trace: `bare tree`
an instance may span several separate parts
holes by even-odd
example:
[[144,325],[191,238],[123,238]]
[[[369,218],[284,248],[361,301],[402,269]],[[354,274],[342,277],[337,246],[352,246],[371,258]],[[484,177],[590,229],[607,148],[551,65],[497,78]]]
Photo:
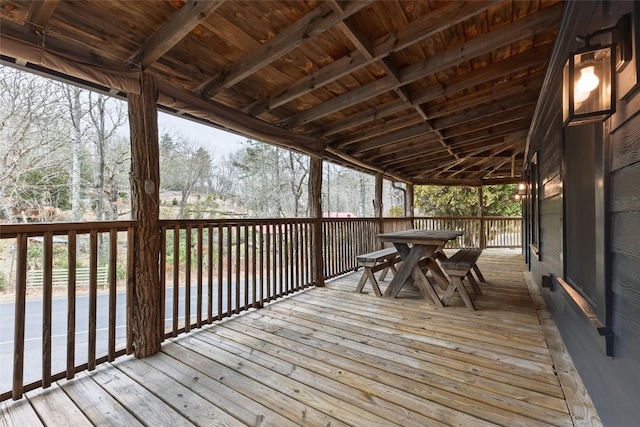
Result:
[[67,101],[67,105],[71,122],[72,134],[71,138],[72,152],[71,187],[71,195],[72,221],[79,221],[81,216],[81,189],[82,185],[81,180],[81,160],[83,143],[82,132],[82,120],[85,113],[81,101],[82,89],[69,85],[63,85],[63,92]]
[[180,191],[181,195],[179,206],[178,218],[184,217],[186,205],[189,197],[194,189],[199,186],[204,186],[209,179],[209,175],[212,167],[212,156],[207,150],[201,147],[197,147],[193,141],[181,135],[174,136],[164,133],[160,139],[160,152],[161,184],[162,188],[175,191]]
[[88,92],[88,112],[89,134],[94,146],[95,153],[94,204],[96,219],[101,220],[105,219],[105,210],[104,206],[105,198],[105,191],[107,184],[106,174],[107,170],[107,160],[109,155],[114,148],[116,141],[116,131],[126,123],[127,117],[126,110],[123,103],[114,99],[110,98],[105,95]]
[[[66,120],[61,120],[60,110],[61,92],[58,83],[35,76],[7,67],[0,67],[0,137],[3,141],[0,145],[0,211],[5,221],[14,222],[21,218],[25,220],[30,217],[41,217],[43,207],[51,201],[52,193],[58,190],[52,186],[68,170],[60,153],[65,149]],[[41,183],[43,191],[31,191],[29,187]],[[51,219],[51,211],[46,215],[46,219]],[[58,175],[56,179],[52,175]]]

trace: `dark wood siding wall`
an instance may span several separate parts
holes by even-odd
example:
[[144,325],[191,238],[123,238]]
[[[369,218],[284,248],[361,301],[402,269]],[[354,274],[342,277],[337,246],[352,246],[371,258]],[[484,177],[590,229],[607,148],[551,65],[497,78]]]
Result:
[[[532,275],[544,298],[605,426],[635,426],[640,418],[640,283],[640,113],[640,92],[618,102],[618,111],[609,121],[604,139],[610,146],[609,198],[603,208],[610,216],[609,266],[605,287],[610,290],[612,312],[610,322],[614,335],[614,358],[606,356],[604,337],[599,335],[598,330],[555,279],[551,288],[541,288],[542,275],[564,278],[563,258],[565,249],[562,224],[571,220],[563,206],[563,145],[563,130],[561,120],[561,88],[560,73],[550,79],[546,99],[541,99],[544,109],[531,132],[528,160],[537,152],[540,171],[540,229],[539,256],[529,252]],[[630,3],[614,2],[613,13],[603,13],[602,4],[590,3],[596,13],[588,11],[576,12],[577,19],[571,24],[574,31],[567,34],[565,50],[574,50],[577,46],[572,43],[576,35],[614,24]],[[594,22],[595,16],[610,16],[610,22]],[[636,47],[634,60],[640,65],[637,55],[640,48]]]

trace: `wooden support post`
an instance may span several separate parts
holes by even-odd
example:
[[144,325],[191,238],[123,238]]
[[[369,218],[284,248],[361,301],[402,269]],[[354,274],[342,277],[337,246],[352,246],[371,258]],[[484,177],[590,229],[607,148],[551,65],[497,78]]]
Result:
[[137,220],[134,241],[134,262],[135,280],[131,297],[131,329],[134,354],[140,358],[149,356],[158,352],[163,338],[163,331],[159,328],[161,312],[161,289],[159,277],[159,265],[161,232],[159,222],[159,154],[157,112],[157,92],[155,78],[147,73],[141,73],[141,94],[128,94],[129,115],[131,138],[131,169],[130,178],[132,197],[132,218]]
[[480,248],[483,249],[486,247],[486,232],[485,228],[486,226],[484,214],[484,206],[483,187],[479,185],[478,190],[478,215],[480,219]]
[[374,217],[378,218],[379,228],[379,232],[384,234],[383,211],[383,205],[382,201],[383,195],[383,176],[381,172],[377,172],[375,176],[375,198],[373,202],[374,208]]
[[411,218],[411,228],[415,228],[414,221],[414,186],[411,182],[406,184],[405,203],[405,207],[406,217]]
[[310,160],[309,187],[309,215],[314,221],[312,244],[312,265],[313,277],[317,286],[324,286],[324,263],[322,251],[323,244],[322,221],[322,177],[323,163],[322,159],[312,157]]

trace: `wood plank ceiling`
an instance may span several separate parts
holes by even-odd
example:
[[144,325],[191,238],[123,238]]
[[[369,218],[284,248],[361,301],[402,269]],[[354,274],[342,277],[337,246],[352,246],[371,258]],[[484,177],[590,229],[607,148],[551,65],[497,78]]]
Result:
[[414,183],[475,184],[517,180],[522,172],[525,142],[563,11],[560,0],[509,1],[336,1],[171,1],[1,0],[0,5],[0,50],[3,62],[90,83],[113,93],[127,92],[142,69],[157,76],[162,108],[248,136],[361,169],[384,173],[387,178]]

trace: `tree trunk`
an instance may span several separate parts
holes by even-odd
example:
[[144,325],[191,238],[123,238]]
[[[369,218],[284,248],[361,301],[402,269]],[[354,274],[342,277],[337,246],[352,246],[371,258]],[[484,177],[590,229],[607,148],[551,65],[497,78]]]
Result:
[[104,200],[105,178],[105,155],[107,140],[106,142],[105,119],[105,104],[103,96],[99,96],[96,105],[97,113],[97,117],[94,124],[96,128],[97,133],[96,150],[97,154],[96,177],[96,209],[96,218],[99,222],[104,219]]
[[138,221],[134,238],[135,266],[132,301],[132,330],[135,357],[146,357],[159,352],[164,333],[161,328],[161,291],[159,275],[160,241],[159,212],[159,152],[157,120],[157,94],[155,78],[143,72],[142,94],[128,94],[131,137],[131,171],[130,176],[132,196],[132,217]]
[[80,221],[80,199],[81,177],[81,167],[80,162],[82,143],[81,127],[80,122],[82,115],[80,97],[81,89],[77,88],[70,88],[71,94],[70,105],[73,129],[72,146],[72,173],[71,194],[72,216],[73,221]]

